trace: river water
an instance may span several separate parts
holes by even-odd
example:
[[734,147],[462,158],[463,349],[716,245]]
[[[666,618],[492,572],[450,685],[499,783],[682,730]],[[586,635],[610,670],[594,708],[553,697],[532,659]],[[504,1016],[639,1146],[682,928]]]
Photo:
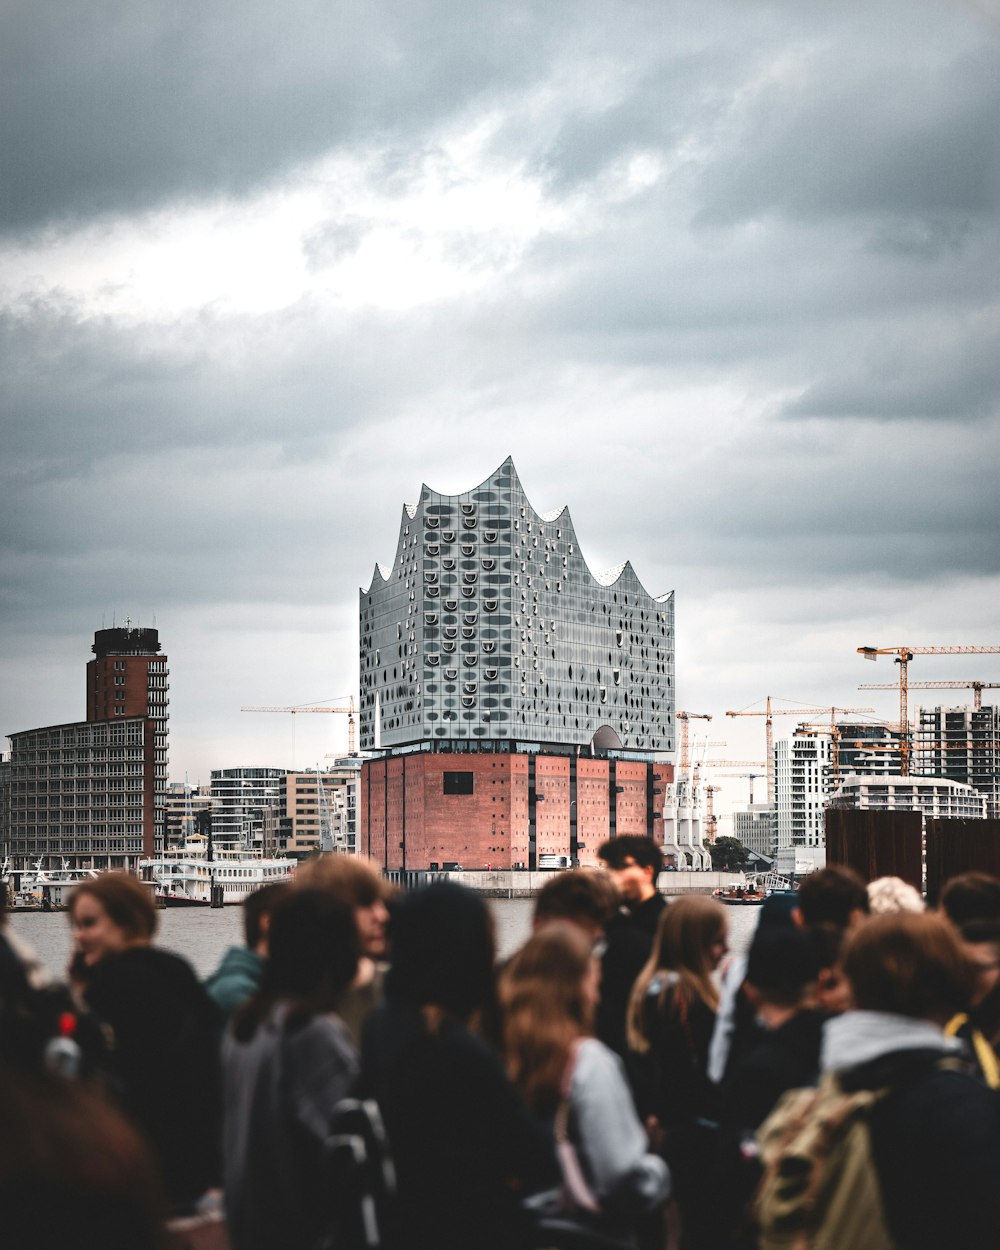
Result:
[[[220,909],[200,908],[165,909],[158,912],[159,926],[156,943],[187,958],[202,979],[214,971],[227,948],[242,943],[242,909],[236,905]],[[31,945],[54,978],[61,979],[68,962],[72,945],[67,914],[63,913],[15,912],[8,920],[16,934]],[[489,899],[495,920],[498,955],[501,960],[513,953],[529,934],[533,903],[531,899]],[[726,909],[730,927],[730,946],[735,951],[744,951],[749,944],[759,916],[759,907],[731,907]]]

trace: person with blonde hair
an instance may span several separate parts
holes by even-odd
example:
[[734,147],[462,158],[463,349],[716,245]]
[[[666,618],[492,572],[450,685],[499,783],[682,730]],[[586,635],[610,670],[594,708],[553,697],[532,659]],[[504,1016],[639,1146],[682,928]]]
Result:
[[634,1110],[621,1059],[592,1034],[599,993],[600,968],[586,935],[574,924],[554,920],[538,930],[505,967],[499,986],[508,1070],[532,1111],[552,1125],[563,1174],[562,1188],[538,1195],[531,1201],[545,1246],[576,1246],[585,1235],[590,1245],[634,1245],[639,1224],[665,1203],[669,1193],[669,1172],[662,1159],[649,1151],[647,1137]]
[[298,870],[295,879],[296,888],[320,890],[352,910],[358,941],[357,971],[351,983],[344,991],[338,1004],[338,1013],[359,1046],[365,1021],[383,997],[386,968],[389,886],[373,862],[360,856],[333,853],[322,855],[308,861]]
[[870,915],[880,915],[907,912],[919,913],[925,910],[924,900],[917,889],[897,876],[879,877],[868,883],[867,888]]
[[720,996],[713,976],[727,951],[728,925],[724,906],[712,898],[694,895],[675,899],[661,916],[651,956],[634,985],[629,1005],[628,1030],[633,1084],[639,1109],[673,1173],[683,1228],[684,1247],[711,1245],[706,1225],[711,1200],[705,1190],[706,1122],[714,1122],[717,1090],[708,1077],[708,1055]]

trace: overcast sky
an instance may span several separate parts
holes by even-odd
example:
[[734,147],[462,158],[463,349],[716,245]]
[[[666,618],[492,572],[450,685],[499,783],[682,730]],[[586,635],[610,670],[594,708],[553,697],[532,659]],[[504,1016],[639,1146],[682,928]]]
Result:
[[[467,1],[161,0],[7,0],[0,15],[0,385],[3,420],[0,734],[83,718],[92,632],[125,620],[158,627],[171,667],[171,777],[207,781],[213,766],[309,766],[346,745],[346,718],[241,715],[240,704],[303,704],[357,691],[357,591],[394,552],[400,511],[424,483],[449,494],[473,487],[510,455],[537,510],[569,505],[584,554],[595,572],[629,558],[651,594],[676,590],[678,707],[711,714],[715,756],[763,759],[763,720],[723,716],[764,698],[895,711],[891,692],[859,693],[858,682],[894,679],[891,660],[863,664],[857,645],[1000,644],[998,509],[1000,6],[996,0]],[[919,659],[912,679],[1000,678],[1000,655]],[[745,780],[724,778],[722,811],[747,797]]]

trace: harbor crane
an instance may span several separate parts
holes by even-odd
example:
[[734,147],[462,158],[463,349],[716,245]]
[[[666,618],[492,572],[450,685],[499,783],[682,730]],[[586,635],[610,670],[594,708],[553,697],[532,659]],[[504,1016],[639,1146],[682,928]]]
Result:
[[951,646],[896,646],[879,648],[870,646],[857,647],[857,651],[863,658],[875,662],[880,655],[892,655],[899,668],[900,725],[901,747],[901,776],[909,776],[910,734],[908,700],[909,681],[908,676],[908,664],[918,655],[965,654],[1000,654],[1000,645],[955,645]]
[[[837,713],[855,714],[866,713],[874,713],[874,709],[869,707],[818,707],[812,706],[790,707],[774,707],[770,694],[766,699],[766,709],[727,711],[726,715],[731,717],[742,716],[766,716],[766,762],[767,802],[773,806],[775,799],[773,717],[777,715],[795,715],[804,719],[810,716],[830,714],[832,724]],[[755,765],[747,763],[748,768]]]
[[703,719],[707,721],[712,721],[712,714],[691,713],[686,711],[677,711],[674,718],[680,725],[680,770],[682,774],[686,774],[690,766],[689,741],[689,720],[694,719]]
[[[909,690],[923,690],[940,689],[945,690],[972,689],[974,693],[974,710],[978,711],[982,710],[982,693],[984,689],[995,689],[1000,688],[1000,683],[975,680],[966,680],[945,681],[936,680],[924,682],[909,682]],[[897,683],[868,683],[859,685],[858,690],[884,690],[897,689]]]
[[350,695],[345,705],[335,706],[300,705],[296,706],[241,706],[241,712],[268,713],[307,714],[346,714],[348,718],[348,753],[352,756],[356,755],[355,716],[357,710],[354,696]]

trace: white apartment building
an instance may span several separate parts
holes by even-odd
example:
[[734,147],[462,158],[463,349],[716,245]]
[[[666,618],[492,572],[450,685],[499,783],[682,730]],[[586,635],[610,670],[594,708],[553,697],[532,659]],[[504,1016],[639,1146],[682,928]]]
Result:
[[776,823],[774,806],[767,803],[755,803],[742,810],[733,812],[734,828],[734,836],[749,850],[759,855],[774,858],[776,851]]
[[831,785],[832,741],[830,734],[800,729],[790,737],[775,742],[775,870],[784,875],[802,875],[825,865],[825,836],[823,812],[829,800]]
[[838,807],[882,811],[920,811],[925,818],[978,819],[985,818],[987,813],[987,798],[969,785],[938,777],[912,776],[872,776],[848,774],[832,798],[831,805]]

